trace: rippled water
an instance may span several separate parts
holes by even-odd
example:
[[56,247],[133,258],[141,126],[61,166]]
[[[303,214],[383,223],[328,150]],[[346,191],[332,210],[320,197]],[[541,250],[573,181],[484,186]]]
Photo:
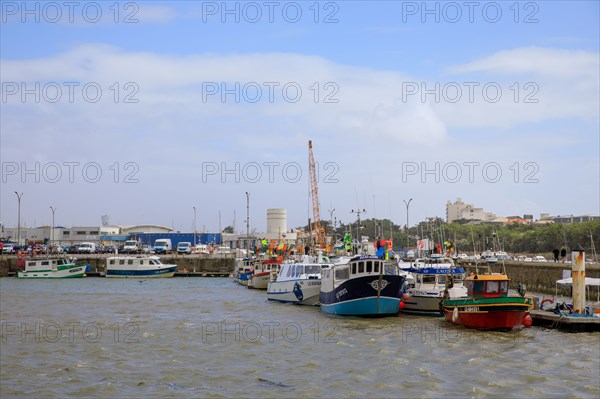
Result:
[[316,308],[266,302],[265,292],[248,290],[225,278],[179,278],[151,280],[89,278],[74,280],[21,280],[4,277],[0,282],[1,307],[0,396],[5,397],[291,397],[557,397],[600,397],[600,333],[571,334],[534,327],[510,333],[473,331],[452,325],[441,318],[425,318],[405,315],[379,319],[364,319],[324,315]]

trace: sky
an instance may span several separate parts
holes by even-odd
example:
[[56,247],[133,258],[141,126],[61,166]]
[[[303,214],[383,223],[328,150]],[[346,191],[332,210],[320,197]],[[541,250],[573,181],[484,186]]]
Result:
[[237,231],[245,231],[246,201],[249,192],[251,229],[265,231],[267,208],[287,208],[288,227],[304,226],[312,215],[308,164],[308,141],[312,139],[317,175],[321,219],[352,222],[357,208],[366,210],[362,217],[391,218],[396,224],[406,225],[408,200],[409,225],[432,216],[445,217],[446,201],[462,200],[500,216],[548,213],[555,215],[600,214],[600,10],[598,1],[415,2],[411,1],[239,1],[32,2],[2,1],[0,32],[0,148],[1,166],[0,221],[10,228],[17,225],[18,202],[15,192],[21,193],[21,225],[30,226],[50,225],[54,206],[56,225],[99,226],[101,215],[109,215],[113,225],[156,224],[192,232],[195,206],[197,228],[212,232],[234,223]]

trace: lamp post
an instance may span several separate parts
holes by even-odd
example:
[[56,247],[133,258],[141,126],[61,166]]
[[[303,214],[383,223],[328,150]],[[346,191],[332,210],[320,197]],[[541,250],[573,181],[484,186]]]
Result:
[[53,248],[54,242],[54,238],[55,214],[55,210],[57,209],[51,206],[50,207],[50,208],[52,212],[52,218],[51,235],[50,242],[51,248]]
[[245,247],[246,251],[248,251],[249,239],[250,234],[249,233],[249,200],[250,196],[249,192],[245,192],[247,201],[247,208],[246,227],[246,243]]
[[21,204],[21,200],[23,193],[19,193],[15,191],[16,196],[17,194],[18,202],[18,217],[17,236],[17,243],[20,247],[20,241],[21,237],[20,232],[20,218]]
[[331,209],[333,210],[329,210],[330,216],[330,225],[332,229],[332,237],[335,233],[335,226],[333,224],[333,214],[335,210],[336,209]]
[[409,206],[412,200],[412,198],[410,198],[408,202],[405,200],[403,200],[406,206],[406,218],[407,220],[406,225],[407,243],[407,250],[408,252],[409,244]]
[[356,213],[357,215],[357,224],[358,222],[357,229],[357,240],[359,246],[361,243],[361,223],[360,214],[362,213],[366,213],[366,210],[364,209],[359,209],[355,210],[351,210],[351,213]]
[[198,245],[197,244],[196,231],[197,231],[196,224],[196,208],[194,205],[193,209],[194,215],[193,223],[194,233],[194,246]]

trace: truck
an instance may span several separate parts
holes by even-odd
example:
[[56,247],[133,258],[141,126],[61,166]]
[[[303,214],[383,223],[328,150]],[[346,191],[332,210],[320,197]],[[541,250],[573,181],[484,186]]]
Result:
[[139,242],[135,240],[126,240],[122,250],[123,253],[128,253],[135,254],[140,253],[141,247]]
[[154,244],[154,249],[155,253],[160,254],[160,253],[165,254],[171,253],[172,249],[172,244],[171,239],[165,238],[161,239],[157,239]]

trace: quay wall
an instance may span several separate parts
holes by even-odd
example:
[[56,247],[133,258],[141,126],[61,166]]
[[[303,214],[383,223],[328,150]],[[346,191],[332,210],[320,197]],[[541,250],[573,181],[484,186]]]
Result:
[[[167,255],[161,255],[161,262],[165,264],[177,264],[177,272],[195,272],[200,273],[204,272],[209,273],[213,272],[218,273],[233,273],[235,266],[235,262],[234,257],[194,255],[185,256]],[[104,272],[106,267],[106,259],[109,255],[76,255],[77,263],[89,263],[91,272]],[[0,277],[5,277],[18,270],[18,260],[16,256],[8,256],[4,255],[0,257]]]

